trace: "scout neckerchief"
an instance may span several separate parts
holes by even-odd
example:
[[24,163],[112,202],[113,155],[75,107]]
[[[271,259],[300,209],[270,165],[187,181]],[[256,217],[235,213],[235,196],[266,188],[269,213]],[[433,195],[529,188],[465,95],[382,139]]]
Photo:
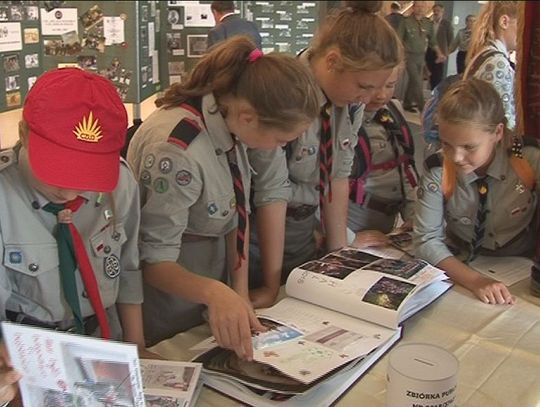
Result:
[[[240,170],[237,163],[236,152],[236,142],[231,149],[225,153],[226,155],[232,178],[236,204],[236,208],[238,215],[238,220],[236,242],[237,248],[238,260],[236,268],[240,267],[242,260],[245,260],[244,244],[247,221],[246,204],[245,194],[242,177]],[[237,139],[233,134],[233,140]]]
[[101,336],[105,339],[110,339],[110,331],[105,310],[102,303],[96,278],[81,237],[76,227],[72,222],[72,214],[78,210],[84,202],[84,198],[79,196],[73,200],[63,204],[48,203],[42,209],[57,216],[58,222],[55,233],[57,243],[59,259],[59,266],[64,296],[70,307],[74,316],[77,333],[84,334],[84,320],[80,306],[75,273],[78,266],[84,285],[87,294],[101,329]]
[[332,144],[331,121],[330,111],[332,106],[331,102],[327,100],[321,110],[321,135],[319,147],[319,164],[320,168],[319,189],[319,201],[321,224],[324,229],[323,212],[323,207],[326,182],[328,185],[328,199],[330,203],[332,199],[331,179],[332,163]]
[[474,235],[470,245],[470,251],[467,259],[467,263],[473,261],[476,257],[481,247],[484,240],[486,223],[488,211],[487,208],[487,204],[488,186],[487,177],[483,177],[475,180],[478,192],[479,201],[474,228]]

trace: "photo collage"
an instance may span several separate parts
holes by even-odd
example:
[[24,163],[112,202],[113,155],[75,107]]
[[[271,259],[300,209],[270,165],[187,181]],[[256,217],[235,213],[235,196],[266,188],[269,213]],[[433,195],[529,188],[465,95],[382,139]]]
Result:
[[7,26],[16,27],[13,32],[19,37],[19,41],[11,41],[12,37],[8,35],[0,39],[0,55],[2,67],[0,77],[4,87],[4,96],[0,102],[0,111],[3,105],[7,110],[20,107],[27,92],[31,88],[40,72],[39,39],[39,31],[38,26],[39,12],[38,1],[2,1],[0,5],[0,29],[7,33]]

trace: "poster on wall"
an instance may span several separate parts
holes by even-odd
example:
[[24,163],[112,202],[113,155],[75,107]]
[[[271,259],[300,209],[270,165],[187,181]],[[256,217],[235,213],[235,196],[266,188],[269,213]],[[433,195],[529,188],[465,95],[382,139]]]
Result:
[[103,17],[104,28],[105,46],[109,46],[117,44],[121,44],[125,41],[124,28],[124,20],[120,17]]
[[189,4],[184,7],[185,19],[184,23],[185,27],[212,27],[216,24],[212,14],[210,4]]
[[188,48],[187,56],[191,58],[200,58],[204,56],[206,52],[208,47],[207,42],[207,35],[187,35],[187,50]]
[[21,24],[16,22],[9,22],[5,23],[0,23],[0,52],[18,51],[22,49]]
[[67,32],[73,31],[78,32],[78,10],[75,8],[58,8],[48,12],[44,9],[41,9],[41,25],[42,35],[61,35]]

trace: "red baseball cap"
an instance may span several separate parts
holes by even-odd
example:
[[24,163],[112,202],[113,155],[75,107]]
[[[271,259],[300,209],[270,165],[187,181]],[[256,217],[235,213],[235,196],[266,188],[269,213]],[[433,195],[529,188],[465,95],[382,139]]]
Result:
[[29,141],[28,150],[30,164],[35,177],[46,184],[61,188],[85,191],[110,192],[115,189],[118,182],[120,163],[120,151],[124,145],[127,126],[127,114],[123,104],[115,88],[110,81],[98,75],[75,68],[63,68],[49,71],[40,76],[26,97],[23,112],[23,117],[29,128]]

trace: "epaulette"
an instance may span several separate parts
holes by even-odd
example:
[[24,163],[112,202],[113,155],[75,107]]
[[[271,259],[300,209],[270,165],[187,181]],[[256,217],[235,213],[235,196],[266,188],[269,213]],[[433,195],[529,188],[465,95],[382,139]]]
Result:
[[437,167],[442,167],[443,163],[443,161],[442,156],[438,153],[434,153],[425,159],[424,164],[425,168],[430,170]]
[[15,152],[11,149],[7,149],[5,150],[0,150],[0,171],[12,165],[15,161]]
[[193,141],[197,135],[201,132],[201,128],[196,121],[188,118],[183,118],[174,128],[169,136],[167,140],[168,142],[176,145],[185,150],[186,150]]

